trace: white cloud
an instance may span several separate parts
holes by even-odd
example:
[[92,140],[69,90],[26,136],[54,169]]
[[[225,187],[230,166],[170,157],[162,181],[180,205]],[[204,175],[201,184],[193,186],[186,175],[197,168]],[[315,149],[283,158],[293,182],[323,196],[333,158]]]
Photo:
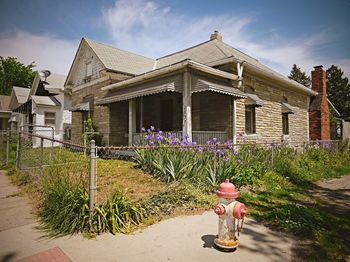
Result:
[[[252,17],[245,15],[230,15],[195,17],[174,14],[169,7],[160,6],[157,2],[144,0],[117,0],[114,6],[102,11],[107,30],[113,39],[115,46],[154,58],[181,50],[209,39],[210,33],[217,29],[222,33],[225,42],[241,50],[258,59],[268,66],[285,75],[289,74],[294,62],[309,74],[313,67],[322,63],[325,67],[333,62],[322,54],[315,55],[314,49],[332,40],[330,36],[326,31],[307,36],[300,37],[296,39],[286,39],[273,29],[270,33],[273,37],[263,41],[254,39],[254,31],[250,30],[250,26],[255,22]],[[345,58],[343,63],[346,76],[350,74],[350,70]]]
[[60,39],[51,35],[35,35],[22,31],[18,30],[10,34],[4,34],[0,35],[0,56],[6,57],[10,56],[18,58],[21,63],[28,64],[34,61],[37,66],[36,66],[35,70],[40,70],[47,69],[55,73],[68,74],[69,69],[72,62],[79,43],[79,41],[72,41]]

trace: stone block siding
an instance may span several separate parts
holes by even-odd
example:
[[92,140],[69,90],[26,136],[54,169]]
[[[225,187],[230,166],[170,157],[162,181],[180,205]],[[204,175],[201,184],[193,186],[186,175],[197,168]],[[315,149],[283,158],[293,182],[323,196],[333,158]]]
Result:
[[72,119],[71,134],[71,138],[72,142],[82,144],[83,141],[82,136],[82,113],[80,112],[72,112]]
[[[272,87],[264,83],[259,82],[255,84],[255,91],[258,96],[265,101],[265,105],[261,107],[256,108],[256,135],[245,135],[245,140],[261,142],[280,142],[283,133],[282,128],[282,111],[281,102],[283,96],[287,98],[289,104],[293,107],[295,114],[289,114],[289,135],[288,141],[295,142],[308,141],[308,116],[307,95],[300,94],[287,89],[283,90]],[[236,125],[237,131],[237,135],[241,133],[245,133],[245,104],[243,99],[238,99],[236,103],[237,120]]]

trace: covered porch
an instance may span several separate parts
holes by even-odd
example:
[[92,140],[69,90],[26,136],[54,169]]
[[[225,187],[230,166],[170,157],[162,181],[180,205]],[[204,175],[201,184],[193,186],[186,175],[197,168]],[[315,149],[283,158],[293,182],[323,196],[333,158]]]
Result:
[[181,138],[187,136],[189,141],[204,144],[209,140],[215,137],[220,141],[235,140],[236,134],[236,118],[235,107],[236,99],[241,99],[246,97],[244,93],[235,87],[233,81],[236,77],[235,75],[220,71],[220,76],[211,75],[192,68],[144,82],[122,88],[116,88],[110,91],[107,96],[97,102],[98,105],[108,105],[110,113],[110,132],[109,145],[132,145],[145,143],[144,136],[141,132],[142,127],[147,129],[151,126],[164,132],[170,132]]

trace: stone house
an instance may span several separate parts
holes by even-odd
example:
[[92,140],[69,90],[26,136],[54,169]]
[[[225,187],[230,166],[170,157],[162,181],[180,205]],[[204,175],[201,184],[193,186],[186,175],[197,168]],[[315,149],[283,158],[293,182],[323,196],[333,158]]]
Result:
[[262,64],[254,58],[224,43],[220,34],[216,30],[208,41],[175,53],[154,60],[86,39],[82,39],[65,83],[65,88],[71,90],[72,98],[72,140],[80,143],[84,127],[84,120],[91,116],[106,145],[130,145],[137,142],[141,127],[155,126],[164,131],[177,132],[180,136],[187,134],[192,141],[203,143],[213,137],[223,141],[230,140],[236,141],[238,136],[251,141],[264,142],[278,142],[285,140],[301,142],[309,140],[309,111],[310,97],[317,96],[316,92],[282,75]]

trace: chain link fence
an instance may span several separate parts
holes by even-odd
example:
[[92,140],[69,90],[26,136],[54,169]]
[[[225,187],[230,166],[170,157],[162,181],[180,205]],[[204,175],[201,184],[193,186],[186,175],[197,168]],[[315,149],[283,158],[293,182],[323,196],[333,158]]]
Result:
[[[140,180],[143,173],[151,173],[162,180],[171,181],[179,180],[185,177],[189,178],[202,176],[214,185],[221,179],[217,176],[226,176],[225,172],[232,172],[232,167],[237,168],[241,163],[248,166],[249,161],[255,161],[260,164],[272,168],[276,160],[287,157],[286,153],[295,155],[302,154],[313,148],[321,148],[328,151],[339,152],[348,151],[350,141],[315,141],[296,143],[256,143],[241,141],[235,144],[230,141],[226,142],[221,142],[214,138],[209,141],[204,145],[198,145],[176,136],[159,136],[155,135],[143,138],[147,145],[128,147],[96,147],[93,140],[88,147],[27,132],[0,131],[0,160],[2,164],[12,165],[26,172],[35,183],[40,186],[41,178],[47,174],[64,177],[74,180],[81,180],[89,194],[89,206],[90,210],[94,209],[94,204],[104,202],[117,187],[125,190],[132,187],[136,180],[147,185],[148,181],[146,175]],[[137,200],[138,193],[131,190],[130,194]],[[149,184],[150,188],[155,184]]]

